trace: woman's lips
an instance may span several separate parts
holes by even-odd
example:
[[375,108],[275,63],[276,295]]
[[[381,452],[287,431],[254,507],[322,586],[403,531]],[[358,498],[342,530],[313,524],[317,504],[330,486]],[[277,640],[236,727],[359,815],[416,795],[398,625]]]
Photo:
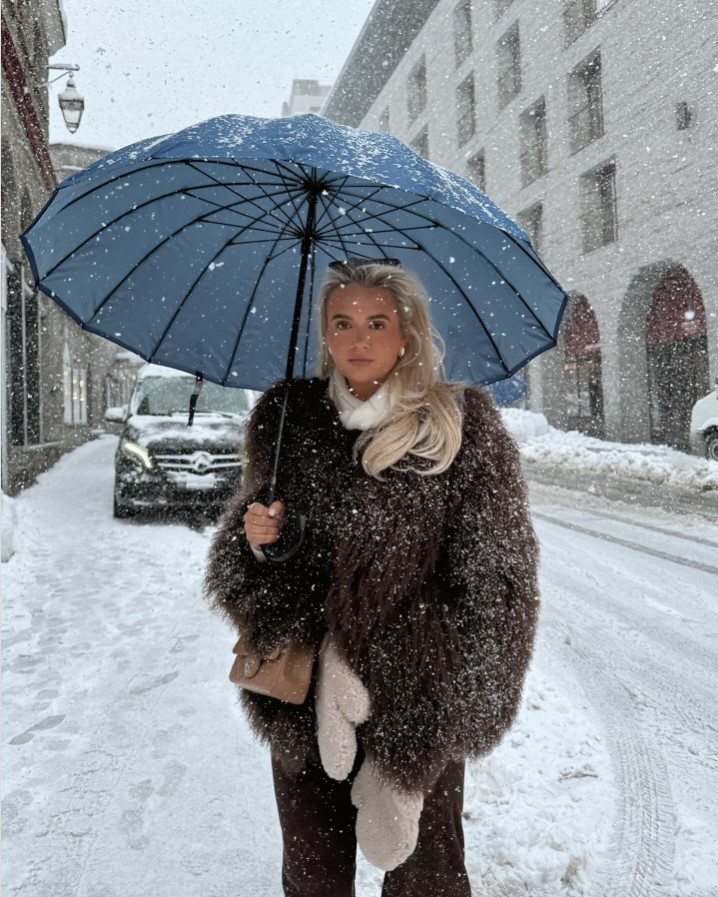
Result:
[[350,363],[361,366],[370,364],[374,360],[366,359],[349,359]]

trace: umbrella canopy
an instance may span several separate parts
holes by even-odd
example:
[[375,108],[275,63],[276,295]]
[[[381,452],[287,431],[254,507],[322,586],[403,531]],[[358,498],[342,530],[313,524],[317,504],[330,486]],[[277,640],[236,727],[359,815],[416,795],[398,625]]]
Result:
[[535,356],[554,345],[567,296],[531,246],[528,236],[487,196],[462,177],[420,157],[394,137],[353,128],[310,114],[274,120],[227,114],[170,135],[142,141],[108,155],[62,182],[22,238],[38,288],[62,306],[80,325],[152,361],[200,375],[221,385],[262,390],[279,378],[311,378],[319,344],[311,313],[316,286],[330,261],[348,257],[395,258],[419,276],[427,287],[431,317],[446,343],[445,376],[485,385],[510,377]]

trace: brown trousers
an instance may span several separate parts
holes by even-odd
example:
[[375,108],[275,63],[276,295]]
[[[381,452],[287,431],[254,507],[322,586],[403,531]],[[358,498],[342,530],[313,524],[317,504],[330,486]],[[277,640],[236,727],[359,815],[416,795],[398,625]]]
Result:
[[[273,781],[283,839],[282,883],[285,897],[355,897],[355,881],[357,844],[355,830],[357,810],[350,800],[351,785],[365,756],[360,744],[352,771],[346,780],[339,782],[328,777],[320,765],[311,764],[295,777],[286,773],[272,755]],[[464,861],[464,840],[462,818],[465,761],[453,761],[446,766],[431,793],[425,796],[416,848],[410,857],[394,870],[385,873],[381,897],[472,897]]]

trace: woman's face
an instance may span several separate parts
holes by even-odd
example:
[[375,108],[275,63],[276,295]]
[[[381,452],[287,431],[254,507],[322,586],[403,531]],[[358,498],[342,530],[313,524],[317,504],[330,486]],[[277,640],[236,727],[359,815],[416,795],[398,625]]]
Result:
[[[394,299],[390,291],[384,288],[368,287],[351,283],[332,291],[327,300],[327,325],[325,337],[336,367],[346,377],[352,390],[360,399],[365,400],[376,391],[399,360],[399,350],[408,343],[401,333],[398,313]],[[364,360],[363,365],[354,360]]]

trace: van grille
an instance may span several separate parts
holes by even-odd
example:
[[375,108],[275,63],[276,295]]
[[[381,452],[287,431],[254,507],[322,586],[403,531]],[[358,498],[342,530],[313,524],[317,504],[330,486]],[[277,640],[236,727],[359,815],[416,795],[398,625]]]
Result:
[[193,452],[178,454],[155,454],[154,458],[161,469],[174,472],[189,472],[201,475],[213,473],[224,470],[241,467],[240,455],[236,453],[215,454],[199,450]]

